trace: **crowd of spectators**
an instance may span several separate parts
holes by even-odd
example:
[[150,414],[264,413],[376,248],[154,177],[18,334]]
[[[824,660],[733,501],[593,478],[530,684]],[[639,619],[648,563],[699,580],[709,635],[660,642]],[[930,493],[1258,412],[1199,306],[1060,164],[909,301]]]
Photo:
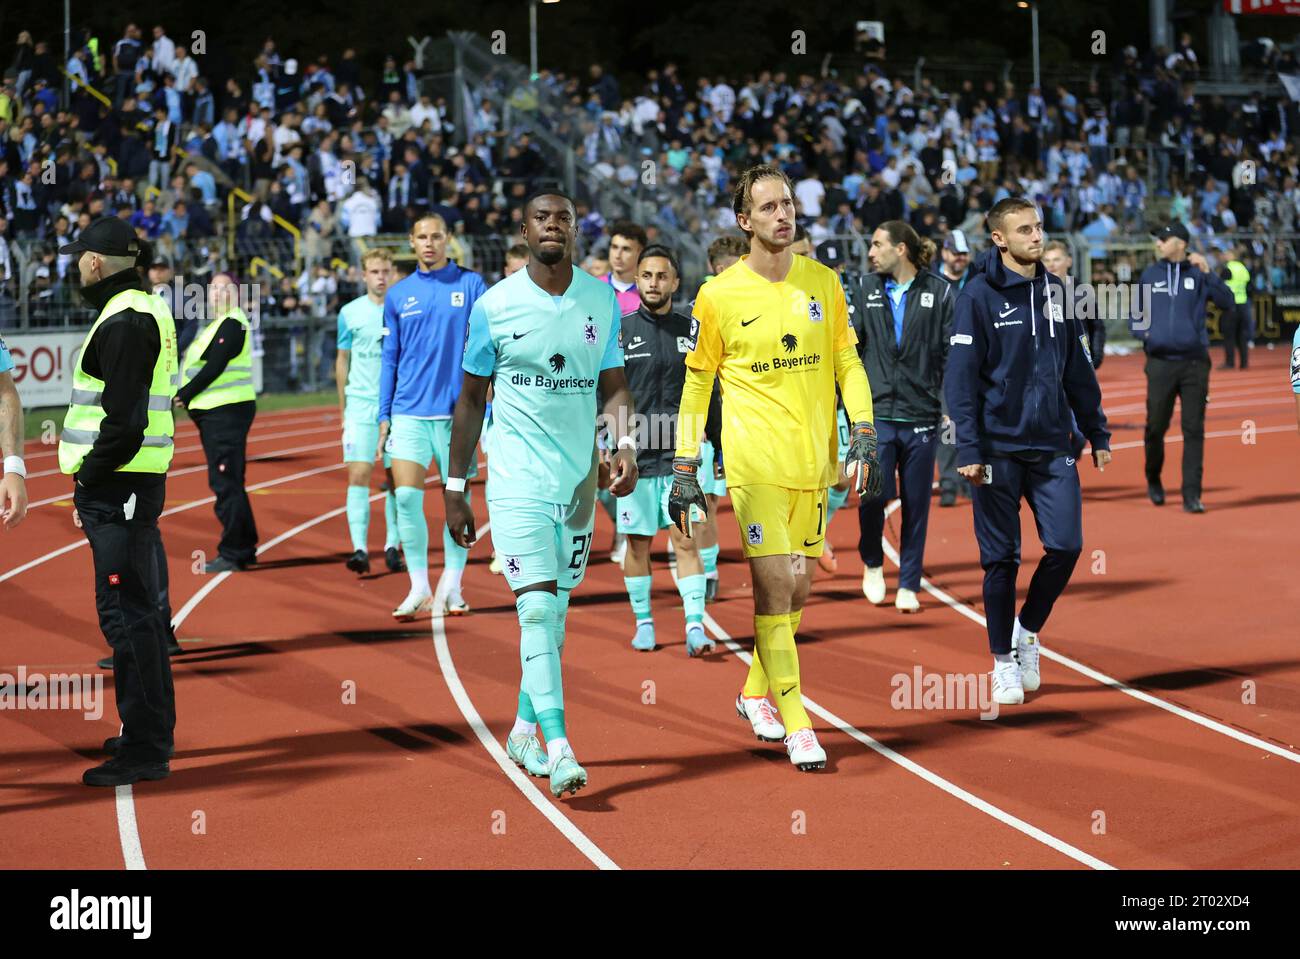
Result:
[[[455,111],[421,79],[413,62],[364,63],[353,49],[297,59],[268,38],[247,69],[228,77],[207,76],[203,61],[156,24],[147,39],[135,23],[111,41],[74,33],[73,55],[62,67],[47,43],[22,32],[0,90],[0,311],[20,287],[37,310],[66,308],[76,270],[54,250],[103,213],[127,218],[175,269],[196,277],[289,247],[290,227],[299,233],[302,270],[274,283],[274,312],[320,302],[320,288],[346,282],[347,239],[404,232],[424,212],[440,213],[457,238],[492,240],[505,249],[517,235],[522,199],[540,183],[556,181],[557,158],[525,131],[531,128],[573,148],[583,168],[579,215],[585,256],[599,257],[610,211],[598,186],[641,198],[654,210],[652,232],[707,240],[734,227],[728,198],[739,171],[754,162],[777,162],[794,180],[803,222],[816,244],[830,235],[867,234],[884,219],[901,218],[935,240],[958,227],[978,238],[986,209],[1006,195],[1025,195],[1040,203],[1049,233],[1081,233],[1096,255],[1113,236],[1145,234],[1152,223],[1175,217],[1210,251],[1220,234],[1248,234],[1253,254],[1276,265],[1255,275],[1264,286],[1296,283],[1296,244],[1271,238],[1300,227],[1300,115],[1289,98],[1268,93],[1233,99],[1194,93],[1199,64],[1188,34],[1171,50],[1123,50],[1103,79],[1039,90],[979,77],[945,90],[924,75],[914,88],[875,55],[860,57],[859,69],[796,74],[775,70],[739,77],[687,77],[671,62],[632,83],[596,63],[582,77],[544,71],[523,108],[516,91],[490,79],[473,89],[458,130]],[[237,187],[233,246],[239,263],[228,263],[227,197]],[[1274,45],[1267,53],[1275,69],[1294,69],[1293,53]],[[20,285],[12,243],[23,246],[27,278]],[[507,111],[530,110],[528,124],[510,123]],[[62,102],[65,71],[70,78],[71,101]]]

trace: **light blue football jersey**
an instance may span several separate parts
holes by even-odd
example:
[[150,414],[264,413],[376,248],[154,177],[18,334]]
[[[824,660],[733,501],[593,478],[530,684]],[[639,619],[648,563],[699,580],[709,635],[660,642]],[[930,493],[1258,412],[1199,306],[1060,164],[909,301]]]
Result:
[[525,498],[567,504],[590,472],[595,438],[597,385],[601,371],[623,366],[620,311],[613,287],[575,268],[571,284],[562,297],[555,297],[538,287],[523,268],[492,287],[477,300],[471,312],[463,362],[465,372],[494,379],[492,450],[488,465],[487,498]]

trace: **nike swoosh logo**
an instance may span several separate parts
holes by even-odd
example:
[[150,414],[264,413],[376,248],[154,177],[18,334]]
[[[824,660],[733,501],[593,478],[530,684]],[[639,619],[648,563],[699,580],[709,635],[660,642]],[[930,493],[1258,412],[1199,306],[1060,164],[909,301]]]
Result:
[[761,317],[761,314],[747,321],[741,321],[741,326],[745,327],[751,324]]
[[781,691],[781,696],[783,697],[789,694],[793,690],[797,687],[797,683],[788,688]]
[[1009,310],[1005,312],[999,312],[999,317],[1004,318],[1010,315],[1018,309],[1013,307]]
[[821,542],[820,538],[812,542],[804,541],[803,546],[808,547],[814,546],[818,543]]
[[[525,333],[512,333],[512,337],[516,340],[528,335],[526,331]],[[532,331],[527,331],[530,332]]]
[[541,656],[550,655],[550,652],[543,652],[545,653],[531,655],[533,656],[526,657],[525,662],[531,662],[532,660]]

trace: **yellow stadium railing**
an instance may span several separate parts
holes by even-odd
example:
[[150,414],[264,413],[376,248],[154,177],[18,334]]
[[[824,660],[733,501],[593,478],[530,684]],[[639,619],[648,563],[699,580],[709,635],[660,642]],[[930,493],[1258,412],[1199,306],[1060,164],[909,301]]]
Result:
[[[235,204],[237,198],[247,203],[252,202],[256,197],[237,187],[233,187],[227,196],[228,220],[228,255],[233,260],[235,256],[235,239],[236,217]],[[287,231],[293,238],[294,272],[299,272],[301,268],[301,231],[291,223],[278,215],[273,214],[272,220],[275,225]]]
[[60,66],[59,71],[65,77],[75,82],[75,84],[83,88],[104,105],[111,109],[113,105],[111,99],[94,87],[82,79],[71,74],[64,68]]
[[253,257],[249,262],[249,271],[251,276],[256,276],[259,269],[269,273],[277,279],[283,279],[285,275],[283,271],[263,258],[261,257]]

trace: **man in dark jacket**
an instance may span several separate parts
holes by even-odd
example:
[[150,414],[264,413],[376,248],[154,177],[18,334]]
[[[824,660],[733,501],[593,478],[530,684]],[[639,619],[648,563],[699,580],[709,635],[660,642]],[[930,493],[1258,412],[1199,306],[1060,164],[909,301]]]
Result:
[[1164,438],[1172,416],[1175,398],[1181,401],[1181,426],[1183,439],[1182,492],[1184,511],[1203,514],[1202,489],[1205,413],[1211,364],[1206,316],[1206,298],[1211,298],[1226,314],[1235,308],[1233,294],[1224,281],[1211,271],[1203,255],[1186,252],[1190,234],[1182,223],[1175,220],[1154,233],[1158,260],[1142,272],[1139,282],[1140,295],[1130,317],[1130,329],[1143,344],[1146,355],[1145,371],[1148,381],[1146,426],[1144,440],[1148,496],[1156,506],[1164,504],[1165,495],[1161,479],[1164,457]]
[[[637,415],[646,427],[631,431],[638,444],[637,463],[640,478],[636,490],[615,502],[617,531],[627,537],[627,551],[623,563],[624,581],[637,623],[632,648],[651,652],[657,645],[651,610],[652,575],[650,554],[653,537],[666,527],[676,556],[678,590],[682,599],[686,623],[686,651],[691,656],[702,655],[715,647],[703,626],[706,575],[695,540],[684,535],[667,517],[667,495],[672,482],[672,464],[676,443],[675,418],[680,406],[686,355],[692,342],[691,319],[672,310],[672,299],[679,286],[678,262],[672,251],[661,245],[650,245],[640,252],[635,275],[641,306],[622,317],[622,342],[627,383],[637,402]],[[705,432],[716,438],[720,414],[716,390]]]
[[86,785],[114,786],[167,777],[174,743],[175,707],[171,670],[167,652],[169,611],[164,611],[166,564],[157,523],[165,500],[165,480],[174,447],[171,405],[179,369],[174,324],[164,301],[148,292],[135,265],[149,263],[149,249],[124,221],[108,216],[91,223],[74,242],[58,249],[61,254],[77,254],[84,298],[100,312],[82,346],[73,377],[71,400],[59,444],[60,471],[74,477],[74,523],[84,531],[92,551],[100,626],[113,651],[114,682],[122,733],[103,744],[113,758],[83,774]]
[[864,562],[863,593],[876,606],[885,600],[882,539],[885,504],[901,494],[903,528],[900,543],[900,575],[895,607],[906,614],[920,610],[918,598],[935,463],[940,443],[941,386],[951,333],[952,306],[956,296],[948,282],[928,269],[935,252],[934,242],[921,239],[909,225],[897,220],[884,222],[873,233],[868,255],[873,271],[857,284],[851,316],[861,357],[871,386],[883,481],[880,495],[859,500],[859,553]]
[[[993,697],[998,704],[1023,703],[1025,691],[1035,691],[1040,684],[1038,633],[1069,580],[1082,548],[1081,488],[1072,447],[1073,415],[1082,433],[1091,441],[1095,466],[1101,471],[1110,460],[1109,433],[1084,328],[1065,306],[1063,284],[1044,269],[1042,222],[1032,201],[1007,197],[989,211],[988,225],[995,250],[974,265],[981,273],[969,281],[957,299],[944,388],[956,436],[959,471],[974,482],[973,515],[984,575],[983,592],[990,648],[994,656]],[[1020,552],[1020,502],[1028,499],[1045,551],[1018,617],[1014,615]]]

